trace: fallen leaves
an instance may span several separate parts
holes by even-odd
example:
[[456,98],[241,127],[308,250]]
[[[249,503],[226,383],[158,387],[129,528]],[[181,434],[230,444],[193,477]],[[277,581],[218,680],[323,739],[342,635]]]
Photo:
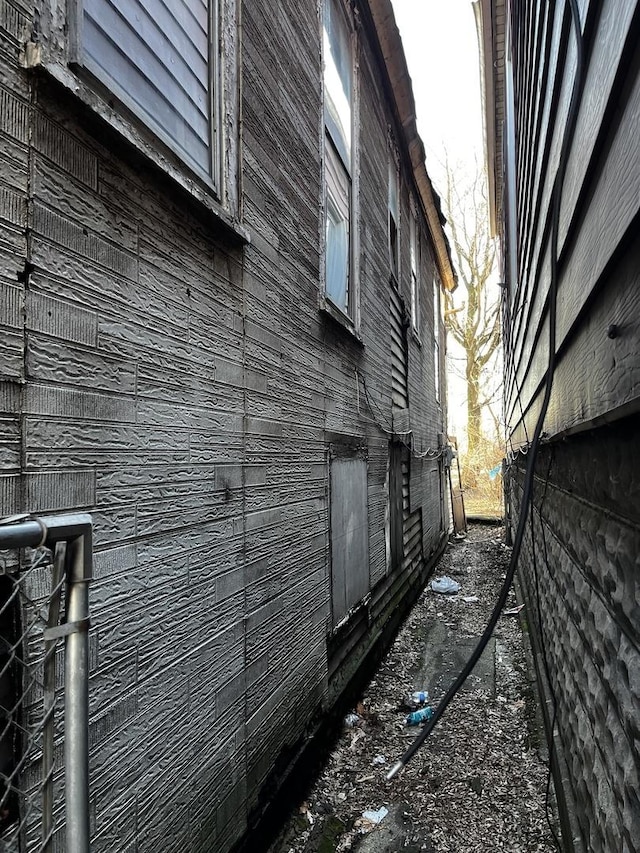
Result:
[[[486,679],[470,679],[465,692],[459,693],[422,749],[401,773],[388,782],[384,776],[421,729],[405,727],[407,712],[416,709],[407,700],[415,690],[429,689],[429,704],[435,706],[455,674],[444,670],[432,684],[416,683],[424,669],[425,658],[434,653],[425,642],[425,626],[440,626],[457,643],[481,634],[510,558],[495,528],[475,527],[468,538],[450,545],[438,567],[478,600],[465,602],[462,595],[444,596],[426,588],[361,699],[305,803],[297,808],[306,820],[289,821],[270,853],[345,853],[359,849],[367,838],[366,851],[378,849],[422,853],[469,853],[504,850],[513,853],[547,853],[554,850],[545,812],[546,767],[536,749],[542,738],[530,713],[536,701],[526,669],[518,619],[501,620],[495,634],[494,687],[487,686]],[[388,810],[378,824],[365,816]],[[512,592],[505,613],[519,607]],[[380,847],[374,841],[380,832]]]

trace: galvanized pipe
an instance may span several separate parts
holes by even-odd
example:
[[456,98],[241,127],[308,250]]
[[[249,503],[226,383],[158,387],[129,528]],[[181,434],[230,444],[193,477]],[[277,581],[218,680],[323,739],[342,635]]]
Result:
[[[56,627],[49,625],[45,632],[45,640],[47,644],[58,636],[66,636],[65,673],[65,773],[66,853],[90,853],[89,797],[88,681],[89,677],[88,652],[89,605],[88,584],[92,577],[92,520],[90,514],[75,514],[36,518],[25,515],[0,520],[0,550],[46,546],[52,548],[58,543],[65,542],[66,604],[66,624]],[[45,846],[50,840],[52,827],[46,826]]]
[[88,700],[89,656],[88,632],[89,616],[88,583],[91,577],[92,538],[90,522],[82,533],[67,544],[67,604],[66,609],[67,625],[71,631],[66,638],[65,669],[65,736],[64,740],[65,766],[66,853],[89,853],[90,845],[89,806],[89,749],[88,726],[89,704]]
[[[51,850],[54,827],[53,813],[54,809],[54,787],[55,685],[56,655],[57,639],[45,639],[44,674],[44,721],[42,751],[43,797],[42,820],[42,853],[47,853]],[[60,619],[61,594],[66,562],[65,556],[66,552],[64,544],[59,543],[54,552],[52,579],[52,594],[50,598],[47,626],[51,630],[57,627]]]
[[10,519],[5,519],[0,522],[0,550],[8,549],[16,549],[26,547],[36,547],[44,543],[47,531],[42,521],[30,519],[14,521]]

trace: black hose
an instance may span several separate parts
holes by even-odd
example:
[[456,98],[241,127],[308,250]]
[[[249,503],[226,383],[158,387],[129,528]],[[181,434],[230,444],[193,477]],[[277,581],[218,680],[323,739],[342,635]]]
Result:
[[519,518],[509,565],[502,588],[487,625],[471,656],[436,708],[432,717],[418,736],[387,774],[387,780],[392,779],[411,759],[424,743],[476,665],[491,637],[505,605],[516,571],[528,518],[528,510],[532,496],[535,468],[540,440],[552,390],[556,359],[556,337],[558,270],[558,255],[557,251],[561,198],[569,151],[575,131],[583,77],[583,44],[577,0],[569,0],[576,40],[577,54],[576,72],[556,177],[554,182],[551,239],[551,277],[548,300],[549,320],[549,357],[545,383],[545,392],[527,456],[527,460]]

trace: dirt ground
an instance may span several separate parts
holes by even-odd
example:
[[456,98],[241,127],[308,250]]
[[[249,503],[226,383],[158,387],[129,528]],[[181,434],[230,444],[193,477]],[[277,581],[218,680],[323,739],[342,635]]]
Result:
[[[459,594],[447,597],[433,592],[429,584],[413,609],[379,669],[344,728],[324,768],[303,802],[294,804],[292,814],[268,853],[393,853],[400,850],[409,853],[470,853],[477,851],[555,851],[545,806],[547,782],[546,747],[537,722],[537,700],[526,665],[519,616],[503,614],[491,641],[462,692],[454,700],[428,740],[403,771],[387,782],[386,774],[421,730],[404,724],[411,707],[407,697],[415,690],[429,690],[429,704],[436,704],[465,661],[483,629],[506,570],[510,550],[502,544],[502,528],[474,526],[465,540],[450,542],[435,575],[447,575],[462,585]],[[505,612],[518,605],[512,591]]]

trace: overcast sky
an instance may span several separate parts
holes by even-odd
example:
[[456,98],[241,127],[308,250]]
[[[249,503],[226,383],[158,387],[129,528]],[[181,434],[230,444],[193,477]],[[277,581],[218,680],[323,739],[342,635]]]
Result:
[[[447,156],[450,164],[474,174],[476,161],[482,166],[484,155],[477,33],[471,0],[392,0],[396,19],[401,35],[414,92],[419,133],[425,145],[427,168],[436,190],[442,195],[443,181],[441,165]],[[448,367],[447,371],[449,434],[457,436],[462,449],[466,449],[466,386],[460,375],[462,353],[449,334],[448,339]]]
[[471,0],[392,0],[406,55],[415,97],[419,132],[424,142],[427,153],[427,167],[438,190],[440,185],[438,164],[443,161],[447,151],[450,163],[461,161],[472,163],[475,155],[480,162],[483,157],[481,108],[477,35]]

